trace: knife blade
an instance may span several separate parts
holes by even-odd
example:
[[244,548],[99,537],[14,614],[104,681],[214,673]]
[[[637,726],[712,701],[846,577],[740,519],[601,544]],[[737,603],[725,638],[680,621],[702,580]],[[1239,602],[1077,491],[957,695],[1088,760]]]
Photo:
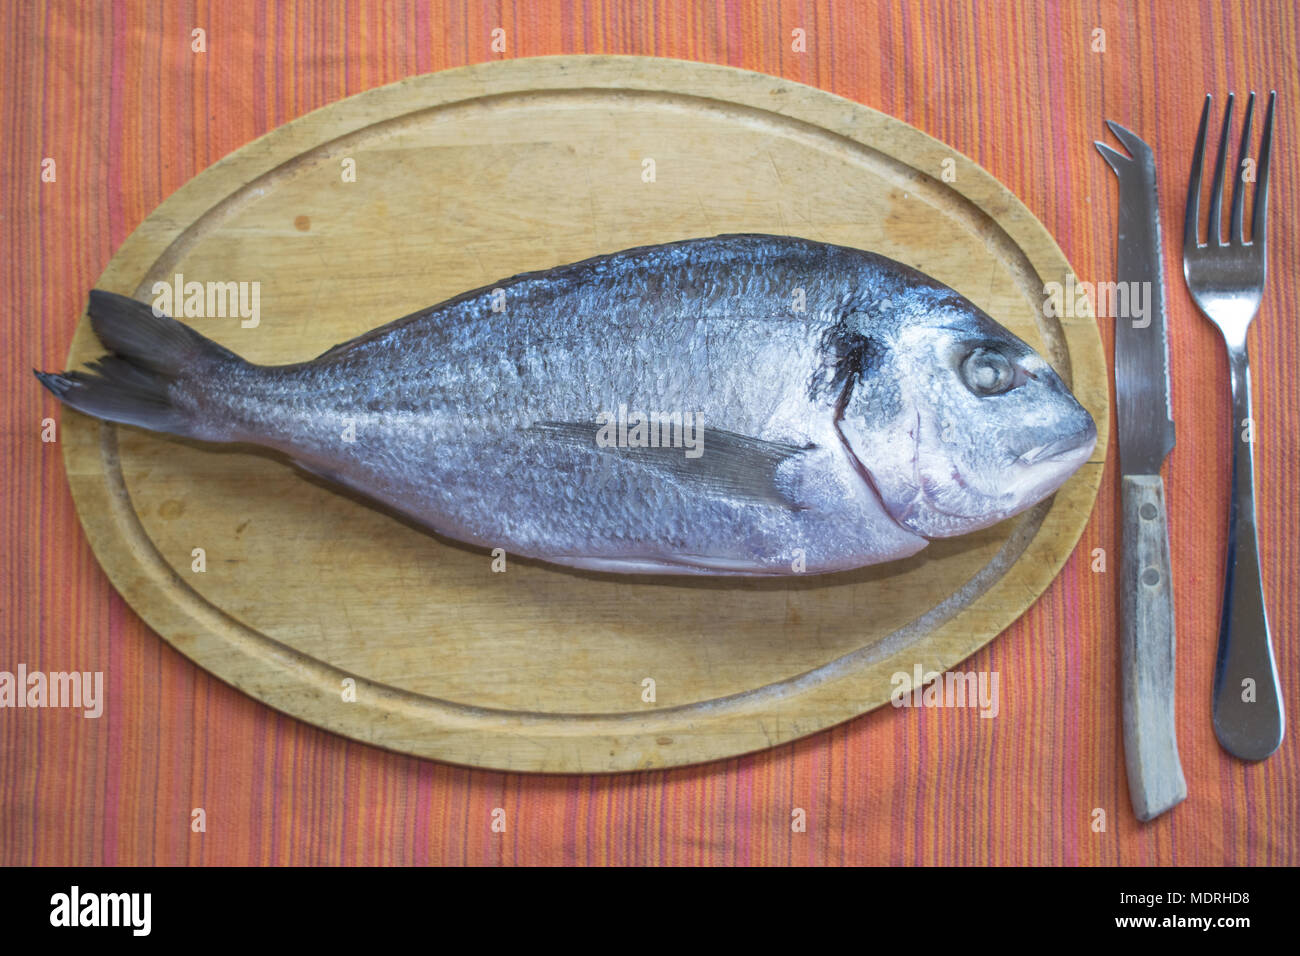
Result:
[[1131,799],[1138,820],[1149,821],[1186,799],[1187,792],[1177,748],[1174,701],[1176,636],[1164,485],[1159,471],[1174,445],[1163,266],[1155,163],[1152,148],[1133,133],[1109,119],[1106,124],[1128,152],[1128,156],[1099,141],[1094,143],[1119,179],[1119,201],[1116,285],[1109,298],[1115,317],[1115,383],[1121,474],[1122,548],[1120,595],[1121,677],[1125,758]]

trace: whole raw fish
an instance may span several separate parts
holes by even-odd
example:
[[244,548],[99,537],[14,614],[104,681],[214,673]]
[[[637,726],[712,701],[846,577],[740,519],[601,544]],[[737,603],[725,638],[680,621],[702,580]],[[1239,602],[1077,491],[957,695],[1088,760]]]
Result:
[[1097,439],[1093,420],[1041,356],[954,290],[900,263],[860,250],[789,237],[729,235],[636,248],[498,282],[387,324],[298,365],[256,366],[146,304],[97,289],[90,294],[91,325],[110,353],[85,371],[37,375],[66,405],[103,419],[213,442],[251,442],[277,450],[315,474],[364,493],[452,539],[564,565],[599,571],[770,575],[831,572],[912,555],[933,538],[963,534],[1012,516],[1054,492],[1089,456]]

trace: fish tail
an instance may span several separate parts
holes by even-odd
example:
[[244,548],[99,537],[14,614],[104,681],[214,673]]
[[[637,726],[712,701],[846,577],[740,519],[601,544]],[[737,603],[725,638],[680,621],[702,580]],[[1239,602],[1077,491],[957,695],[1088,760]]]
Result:
[[128,297],[101,290],[90,291],[88,311],[93,330],[111,354],[89,363],[87,370],[56,373],[33,372],[43,385],[65,404],[77,410],[102,419],[178,435],[209,438],[183,399],[177,382],[210,379],[230,363],[247,364],[237,355],[169,316],[156,314],[151,306]]

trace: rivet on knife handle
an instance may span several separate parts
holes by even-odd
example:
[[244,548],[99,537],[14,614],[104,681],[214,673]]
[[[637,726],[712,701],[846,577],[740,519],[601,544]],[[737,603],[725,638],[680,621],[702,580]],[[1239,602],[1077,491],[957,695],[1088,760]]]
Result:
[[[1128,156],[1098,141],[1097,147],[1117,175],[1119,184],[1117,287],[1127,291],[1128,310],[1115,315],[1115,374],[1122,499],[1122,540],[1120,620],[1124,743],[1130,793],[1136,816],[1146,822],[1186,799],[1187,791],[1178,754],[1175,726],[1175,627],[1166,510],[1160,470],[1175,441],[1170,398],[1167,330],[1155,162],[1149,145],[1125,128],[1108,120],[1108,127],[1128,151]],[[1132,303],[1147,303],[1139,314]]]
[[1163,482],[1159,475],[1140,476],[1126,475],[1122,478],[1122,513],[1124,546],[1121,564],[1121,603],[1122,713],[1128,781],[1135,815],[1144,822],[1183,801],[1188,796],[1177,749],[1174,706],[1175,662],[1175,636],[1170,561]]

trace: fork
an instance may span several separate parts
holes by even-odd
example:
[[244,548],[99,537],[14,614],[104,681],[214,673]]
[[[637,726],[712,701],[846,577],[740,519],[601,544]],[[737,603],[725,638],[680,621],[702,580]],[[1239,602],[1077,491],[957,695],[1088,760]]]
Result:
[[1240,145],[1227,243],[1222,242],[1220,210],[1234,96],[1229,94],[1220,138],[1209,207],[1206,244],[1199,244],[1199,207],[1203,161],[1212,96],[1206,95],[1188,189],[1184,238],[1184,275],[1191,294],[1202,313],[1219,328],[1225,342],[1230,368],[1233,411],[1233,462],[1224,593],[1214,683],[1213,720],[1216,734],[1224,749],[1243,760],[1261,760],[1275,751],[1283,738],[1285,721],[1264,600],[1257,541],[1253,458],[1254,424],[1246,340],[1248,327],[1259,309],[1266,276],[1266,221],[1269,163],[1276,92],[1270,92],[1256,172],[1250,243],[1243,240],[1243,206],[1255,93],[1250,93]]

